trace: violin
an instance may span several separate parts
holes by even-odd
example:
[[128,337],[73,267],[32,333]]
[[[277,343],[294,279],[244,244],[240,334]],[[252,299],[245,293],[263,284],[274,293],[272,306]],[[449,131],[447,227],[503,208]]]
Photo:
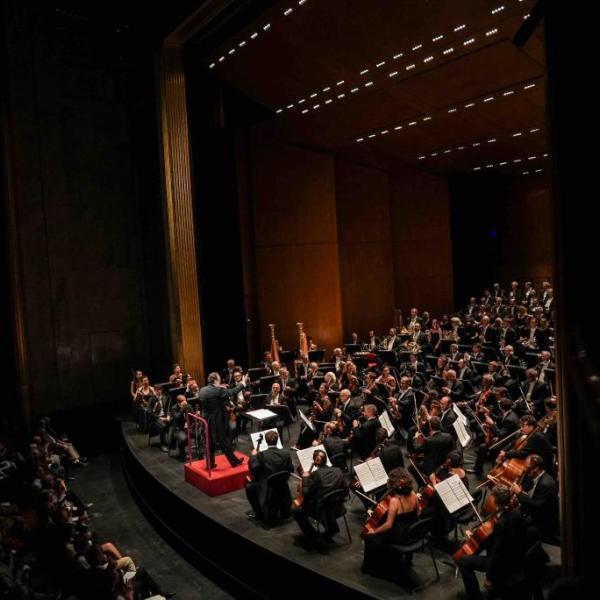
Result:
[[[258,452],[260,451],[260,446],[262,442],[264,437],[264,433],[261,433],[257,439],[255,450]],[[245,479],[249,482],[253,481],[254,477],[254,475],[250,469]]]
[[[300,477],[296,490],[296,496],[293,501],[293,507],[297,508],[302,507],[304,501],[303,492],[303,477]],[[312,472],[315,466],[314,461],[309,469],[309,473],[313,473]],[[301,467],[299,464],[299,470]]]

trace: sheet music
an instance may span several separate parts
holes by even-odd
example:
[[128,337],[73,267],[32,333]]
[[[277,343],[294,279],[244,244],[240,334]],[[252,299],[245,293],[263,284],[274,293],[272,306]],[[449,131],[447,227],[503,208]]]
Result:
[[387,432],[389,437],[391,438],[395,430],[388,413],[385,409],[379,416],[380,425],[385,428]]
[[375,489],[386,485],[389,478],[382,463],[380,458],[376,457],[363,463],[357,464],[354,468],[357,477],[365,493],[367,493]]
[[457,405],[456,403],[453,403],[453,410],[457,416],[463,423],[463,424],[466,428],[468,424],[468,419]]
[[305,425],[310,428],[313,432],[316,430],[314,423],[311,422],[302,411],[303,410],[299,410],[297,411]]
[[311,466],[313,463],[313,454],[315,450],[322,450],[326,453],[327,458],[326,462],[327,466],[332,466],[323,444],[313,446],[297,451],[297,457],[304,471],[309,471]]
[[465,448],[470,444],[471,438],[469,433],[460,418],[457,418],[453,423],[454,428],[462,447]]
[[449,513],[453,513],[470,504],[474,500],[471,496],[461,480],[457,475],[453,475],[434,486],[439,496]]
[[259,409],[251,411],[244,413],[247,415],[258,420],[264,420],[270,418],[277,417],[276,413],[266,409]]
[[[265,436],[267,432],[272,431],[277,432],[277,428],[268,429],[263,431],[252,433],[250,435],[252,443],[252,449],[256,448],[259,436],[263,435],[263,438],[259,447],[259,451],[263,451],[267,450],[268,446],[266,442]],[[277,448],[282,449],[283,447],[280,435],[277,442]]]

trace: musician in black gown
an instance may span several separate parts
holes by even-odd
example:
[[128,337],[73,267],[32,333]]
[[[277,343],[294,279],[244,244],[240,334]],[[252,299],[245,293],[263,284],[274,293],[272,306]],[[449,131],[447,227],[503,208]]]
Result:
[[[395,468],[389,474],[388,488],[389,506],[386,520],[371,531],[365,538],[365,542],[362,572],[372,575],[389,578],[397,575],[399,566],[397,556],[389,551],[389,545],[400,544],[413,540],[408,539],[410,526],[417,521],[419,514],[418,497],[414,490],[414,481],[407,471],[402,468]],[[412,554],[405,554],[402,559],[404,565],[409,565],[412,560]]]

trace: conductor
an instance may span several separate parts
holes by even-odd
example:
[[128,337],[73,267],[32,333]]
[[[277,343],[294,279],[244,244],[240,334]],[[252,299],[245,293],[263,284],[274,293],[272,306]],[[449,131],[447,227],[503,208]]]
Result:
[[228,414],[226,409],[231,397],[235,396],[246,386],[242,381],[234,387],[228,388],[221,384],[221,379],[219,373],[213,372],[208,375],[207,380],[208,384],[199,391],[199,403],[208,422],[210,439],[209,451],[211,464],[211,468],[215,468],[216,464],[214,458],[217,443],[233,468],[243,463],[243,459],[238,459],[233,452],[230,437],[228,423]]

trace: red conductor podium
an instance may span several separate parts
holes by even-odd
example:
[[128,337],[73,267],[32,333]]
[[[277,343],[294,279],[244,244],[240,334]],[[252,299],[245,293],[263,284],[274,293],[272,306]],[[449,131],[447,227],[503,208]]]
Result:
[[216,468],[211,468],[209,460],[209,446],[210,442],[208,422],[203,417],[190,413],[187,417],[188,449],[188,456],[192,458],[192,435],[196,428],[202,427],[205,435],[205,459],[187,462],[184,467],[185,480],[210,496],[216,496],[244,488],[248,471],[248,458],[240,452],[234,452],[238,459],[244,459],[244,463],[235,467],[231,466],[224,455],[215,456]]

